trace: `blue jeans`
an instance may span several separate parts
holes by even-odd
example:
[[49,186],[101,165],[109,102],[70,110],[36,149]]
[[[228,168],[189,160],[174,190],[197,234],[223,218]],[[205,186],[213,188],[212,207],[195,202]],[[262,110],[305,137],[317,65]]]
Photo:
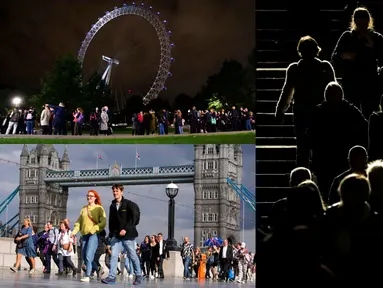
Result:
[[94,233],[96,234],[89,234],[82,236],[82,258],[86,267],[86,277],[90,277],[92,270],[97,271],[98,269],[97,265],[94,261],[93,262],[95,253],[98,247],[99,237],[99,233]]
[[245,119],[246,130],[252,130],[252,128],[251,124],[250,119],[246,120]]
[[125,268],[130,275],[133,275],[133,263],[130,257],[127,257],[125,260]]
[[177,127],[179,128],[179,134],[183,134],[183,127],[181,126]]
[[111,241],[111,247],[112,253],[111,257],[109,275],[108,277],[114,279],[116,278],[117,267],[118,263],[118,258],[124,247],[125,249],[128,257],[132,262],[133,269],[136,276],[141,276],[142,273],[140,265],[140,261],[137,255],[136,251],[135,240],[133,239],[129,239],[125,240],[121,239],[117,239],[116,237],[113,237]]
[[191,257],[185,257],[184,262],[183,260],[184,264],[184,277],[187,278],[191,278],[190,271],[189,267],[191,263]]
[[165,133],[164,127],[163,123],[160,123],[159,125],[160,135],[164,135]]
[[33,121],[26,121],[27,130],[27,134],[31,135],[33,132],[33,123],[34,125]]

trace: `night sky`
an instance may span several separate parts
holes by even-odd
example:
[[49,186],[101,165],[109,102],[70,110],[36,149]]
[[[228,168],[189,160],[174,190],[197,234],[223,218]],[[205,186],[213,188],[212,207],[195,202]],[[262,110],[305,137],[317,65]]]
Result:
[[[248,56],[255,45],[255,7],[254,0],[239,0],[235,1],[221,0],[152,0],[144,2],[146,7],[151,5],[161,13],[161,20],[168,20],[168,27],[172,32],[171,40],[176,45],[172,52],[176,62],[171,67],[172,76],[166,83],[168,90],[161,93],[161,97],[171,100],[178,94],[183,93],[193,96],[197,93],[209,75],[218,72],[224,59],[234,59],[246,65]],[[19,1],[0,1],[0,19],[2,42],[0,46],[0,89],[13,88],[22,88],[28,90],[38,89],[41,77],[50,70],[54,61],[58,56],[69,53],[76,54],[92,24],[107,11],[111,11],[116,6],[121,6],[125,1],[103,0],[83,0],[71,1],[67,0]],[[124,16],[110,22],[97,34],[88,50],[84,65],[84,75],[88,76],[102,67],[101,55],[115,57],[121,61],[120,65],[113,68],[112,85],[114,89],[126,91],[131,88],[134,93],[146,93],[156,75],[160,56],[159,42],[154,29],[145,19],[135,16]]]

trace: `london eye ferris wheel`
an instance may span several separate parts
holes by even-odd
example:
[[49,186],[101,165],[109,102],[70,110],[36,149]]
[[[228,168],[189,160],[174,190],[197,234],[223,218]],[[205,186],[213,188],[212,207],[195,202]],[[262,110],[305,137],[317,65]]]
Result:
[[[160,45],[160,59],[157,73],[151,86],[143,96],[143,104],[146,105],[152,100],[158,97],[161,91],[167,89],[165,83],[168,77],[172,75],[170,71],[170,67],[174,59],[171,54],[171,51],[174,45],[170,40],[171,32],[167,28],[167,20],[160,20],[160,12],[154,12],[152,6],[146,7],[144,3],[136,4],[134,1],[131,5],[125,4],[121,7],[114,7],[114,10],[106,12],[104,16],[99,18],[97,22],[92,25],[91,29],[87,34],[78,52],[78,61],[83,65],[88,49],[96,34],[107,24],[111,21],[122,16],[131,15],[142,17],[155,29]],[[105,70],[102,78],[108,86],[113,64],[119,65],[119,61],[103,55],[99,55],[105,61],[109,63]]]

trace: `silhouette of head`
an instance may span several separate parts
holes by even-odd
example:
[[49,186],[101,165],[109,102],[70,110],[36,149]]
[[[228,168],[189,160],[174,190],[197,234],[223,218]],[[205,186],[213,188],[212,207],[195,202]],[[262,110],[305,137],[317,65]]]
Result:
[[354,173],[345,177],[341,182],[338,189],[338,192],[340,196],[342,204],[346,210],[357,210],[364,206],[367,201],[368,201],[370,193],[370,184],[368,179],[364,176],[359,174]]
[[304,167],[298,167],[294,169],[293,169],[290,174],[290,187],[296,187],[301,183],[306,180],[312,180],[312,176],[310,170]]
[[305,36],[300,38],[299,43],[298,41],[297,49],[299,56],[303,58],[303,59],[307,59],[314,58],[318,56],[321,50],[316,40],[310,36]]
[[359,7],[354,10],[351,21],[350,25],[350,29],[353,31],[360,31],[364,32],[368,30],[374,30],[374,20],[371,15],[368,9],[364,7]]
[[325,100],[330,104],[333,106],[339,105],[343,100],[344,99],[343,90],[339,83],[333,81],[329,83],[328,84],[325,89]]
[[349,149],[348,160],[351,169],[352,169],[356,171],[363,171],[367,168],[368,158],[367,152],[365,148],[361,146],[357,145]]
[[[371,203],[374,204],[381,206],[383,205],[383,160],[377,160],[368,164],[367,173],[368,178],[370,182],[371,190]],[[378,201],[380,203],[373,203],[374,201]]]
[[301,183],[296,187],[293,188],[287,199],[287,206],[290,211],[301,214],[308,215],[319,215],[323,213],[325,208],[318,186],[314,182],[310,180],[306,180]]

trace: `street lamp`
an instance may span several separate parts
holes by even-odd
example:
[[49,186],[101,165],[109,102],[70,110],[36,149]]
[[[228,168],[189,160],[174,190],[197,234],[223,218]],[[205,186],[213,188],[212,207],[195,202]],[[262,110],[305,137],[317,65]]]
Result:
[[169,183],[171,184],[168,184],[165,190],[166,190],[166,194],[169,198],[168,217],[168,235],[167,246],[169,251],[177,251],[178,249],[176,240],[174,238],[174,224],[175,206],[175,202],[174,198],[177,196],[178,192],[179,189],[177,185],[173,183]]
[[21,101],[22,101],[20,97],[15,97],[12,99],[12,103],[17,107],[20,105]]

